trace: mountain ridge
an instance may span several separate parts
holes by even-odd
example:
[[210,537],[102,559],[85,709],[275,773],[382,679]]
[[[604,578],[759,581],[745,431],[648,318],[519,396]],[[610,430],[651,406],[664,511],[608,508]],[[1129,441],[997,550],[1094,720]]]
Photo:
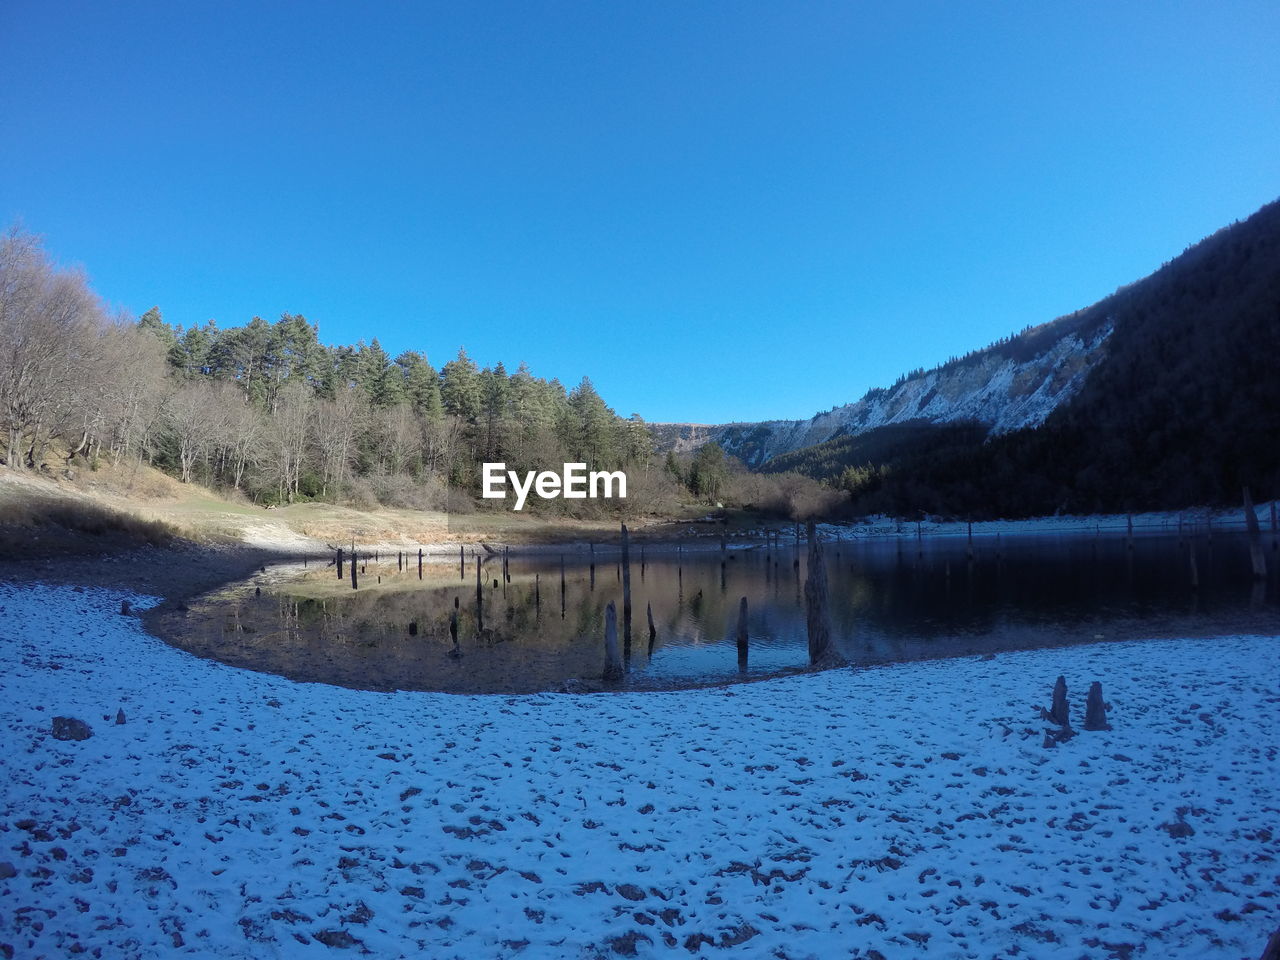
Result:
[[927,370],[918,369],[899,377],[891,387],[872,388],[859,399],[816,414],[806,420],[775,420],[718,424],[650,423],[658,448],[686,454],[713,440],[752,468],[761,468],[772,459],[844,436],[861,434],[885,426],[923,423],[941,425],[972,421],[986,426],[990,437],[1038,426],[1080,393],[1087,379],[1105,357],[1115,328],[1115,311],[1177,270],[1193,271],[1225,250],[1252,224],[1268,223],[1280,207],[1275,201],[1244,220],[1238,220],[1190,246],[1141,279],[1122,286],[1096,303],[1048,322],[1033,326]]

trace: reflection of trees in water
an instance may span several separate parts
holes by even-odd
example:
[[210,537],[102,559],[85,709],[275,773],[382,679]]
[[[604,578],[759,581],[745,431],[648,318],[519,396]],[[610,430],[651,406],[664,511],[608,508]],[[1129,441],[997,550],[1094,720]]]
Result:
[[[1220,534],[1213,545],[1200,544],[1200,590],[1192,592],[1187,581],[1186,545],[1139,539],[1135,549],[1091,537],[978,543],[971,559],[964,539],[904,544],[845,543],[828,551],[831,607],[837,645],[850,660],[866,662],[1018,648],[1129,634],[1160,635],[1159,623],[1189,634],[1275,613],[1275,574],[1260,596],[1250,586],[1247,548]],[[398,573],[395,564],[370,565],[365,588],[342,591],[327,571],[314,571],[265,595],[214,603],[211,615],[184,622],[184,631],[199,635],[181,645],[236,663],[296,676],[377,687],[512,691],[554,688],[569,677],[597,677],[603,665],[604,610],[609,601],[620,605],[622,592],[614,557],[597,557],[594,586],[588,557],[565,567],[565,614],[559,607],[560,561],[511,558],[511,581],[483,576],[483,630],[476,617],[474,577],[460,580],[456,569],[435,568],[420,582],[415,570]],[[657,634],[651,653],[646,617],[638,616],[633,627],[632,680],[692,673],[703,678],[736,675],[736,614],[741,597],[748,597],[752,671],[805,661],[804,607],[797,591],[808,571],[786,551],[734,551],[722,569],[718,551],[702,556],[663,554],[647,550],[643,576],[633,578],[633,608],[652,611]],[[461,659],[449,661],[449,622],[458,599]],[[535,603],[535,577],[540,577],[541,604]]]

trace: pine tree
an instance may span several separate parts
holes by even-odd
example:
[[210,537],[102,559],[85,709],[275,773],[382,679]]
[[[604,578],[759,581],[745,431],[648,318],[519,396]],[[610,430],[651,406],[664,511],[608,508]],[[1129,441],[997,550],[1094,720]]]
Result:
[[464,348],[460,347],[457,358],[445,364],[441,372],[441,399],[447,412],[473,425],[479,418],[481,411],[481,399],[478,369],[476,365],[467,355]]

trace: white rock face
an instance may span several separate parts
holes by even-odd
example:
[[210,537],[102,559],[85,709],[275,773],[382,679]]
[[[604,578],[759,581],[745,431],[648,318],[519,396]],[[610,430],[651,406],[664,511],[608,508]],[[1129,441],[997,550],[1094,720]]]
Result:
[[1058,320],[1065,330],[1028,360],[1018,363],[997,345],[961,360],[908,378],[888,389],[871,391],[862,399],[802,421],[773,421],[710,426],[687,424],[656,425],[665,446],[680,452],[694,450],[713,439],[754,466],[773,457],[827,440],[837,435],[863,433],[882,426],[920,420],[936,423],[975,420],[990,425],[993,434],[1041,424],[1053,409],[1076,394],[1099,359],[1112,329],[1110,321],[1091,333],[1081,334],[1077,325]]

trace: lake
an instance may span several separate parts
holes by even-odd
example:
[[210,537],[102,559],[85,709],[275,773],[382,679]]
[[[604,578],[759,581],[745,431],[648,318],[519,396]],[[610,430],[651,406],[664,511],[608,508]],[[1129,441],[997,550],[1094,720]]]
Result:
[[[153,620],[153,629],[177,646],[227,663],[301,679],[362,688],[512,693],[597,687],[603,664],[604,607],[616,603],[622,635],[622,591],[617,549],[598,547],[592,560],[582,549],[564,553],[563,604],[560,555],[554,553],[510,554],[508,582],[499,556],[482,563],[483,602],[477,613],[474,557],[460,572],[456,552],[427,563],[419,580],[416,556],[399,571],[395,554],[365,561],[358,591],[323,563],[283,565]],[[829,542],[824,546],[837,648],[849,662],[862,665],[1124,639],[1277,632],[1280,627],[1279,555],[1270,534],[1264,536],[1269,579],[1253,582],[1245,537],[1230,533],[1184,540],[1172,535],[1122,536],[1066,535],[975,538],[972,558],[965,537]],[[632,545],[633,617],[624,689],[669,688],[766,677],[808,667],[803,587],[807,558],[784,543],[783,549],[733,546],[722,556],[717,546]],[[739,601],[748,598],[749,653],[741,661],[736,642]],[[449,630],[455,608],[459,630],[456,649]],[[1191,554],[1195,555],[1199,588],[1191,587]],[[651,606],[655,630],[651,639],[646,611]]]

